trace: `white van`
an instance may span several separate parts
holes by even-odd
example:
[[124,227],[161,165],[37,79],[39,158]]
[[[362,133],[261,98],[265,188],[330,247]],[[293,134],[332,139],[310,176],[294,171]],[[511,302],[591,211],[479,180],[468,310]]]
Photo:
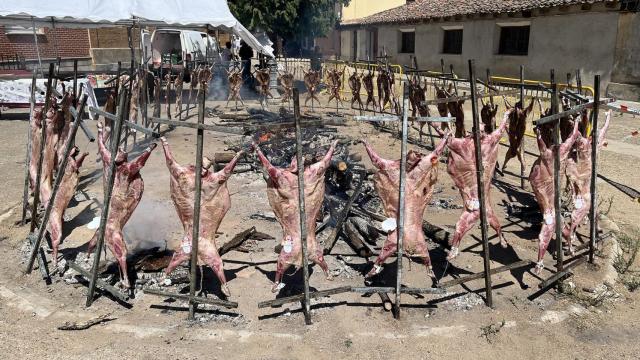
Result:
[[219,56],[216,39],[202,32],[188,30],[168,29],[158,29],[153,32],[150,40],[150,44],[145,44],[146,48],[151,51],[149,62],[155,68],[159,68],[162,63],[168,67],[169,61],[175,68],[180,69],[186,63],[190,64],[208,62],[208,63],[219,62]]

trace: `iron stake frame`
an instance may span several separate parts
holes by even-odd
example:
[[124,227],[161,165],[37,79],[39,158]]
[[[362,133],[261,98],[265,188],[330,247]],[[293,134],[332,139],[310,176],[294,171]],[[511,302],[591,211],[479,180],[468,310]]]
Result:
[[590,231],[589,254],[589,263],[594,264],[595,260],[594,254],[595,252],[597,233],[597,189],[596,185],[597,177],[597,165],[598,133],[598,121],[600,98],[600,75],[596,75],[594,79],[594,87],[595,91],[594,98],[594,104],[592,112],[593,115],[591,129],[592,143],[591,164],[592,162],[590,187],[591,199],[589,218],[590,218]]
[[[22,212],[20,225],[25,225],[26,221],[26,216],[29,205],[29,192],[31,156],[32,143],[31,138],[31,132],[32,122],[34,121],[33,117],[35,110],[35,99],[36,73],[35,68],[32,73],[32,79],[30,91],[30,100],[29,125],[27,135],[27,148],[25,162],[25,177],[23,193]],[[33,213],[32,215],[32,221],[34,218]]]
[[481,232],[483,252],[484,274],[486,297],[486,303],[488,307],[493,307],[492,287],[490,261],[490,254],[488,236],[487,220],[484,187],[484,169],[482,157],[479,118],[478,114],[476,92],[476,84],[475,61],[469,59],[469,73],[471,85],[471,103],[472,107],[473,129],[474,143],[476,163],[476,178],[478,189],[478,195],[480,206],[480,216]]
[[107,175],[107,186],[105,190],[103,207],[94,258],[89,286],[87,293],[86,303],[86,307],[90,307],[93,303],[98,275],[99,265],[102,249],[104,245],[106,225],[110,209],[112,191],[115,181],[115,177],[116,165],[115,160],[122,134],[122,126],[124,122],[127,96],[128,90],[124,87],[120,95],[116,118],[110,138],[113,140],[110,147],[111,155],[111,162],[109,166],[109,172]]
[[88,96],[85,94],[82,99],[80,104],[80,108],[71,127],[65,146],[64,156],[61,163],[58,168],[52,190],[52,192],[38,229],[37,237],[33,246],[25,273],[29,274],[31,272],[37,255],[40,250],[40,245],[46,233],[50,215],[54,205],[55,199],[66,170],[69,155],[74,144],[74,140],[80,123],[82,121],[82,117]]

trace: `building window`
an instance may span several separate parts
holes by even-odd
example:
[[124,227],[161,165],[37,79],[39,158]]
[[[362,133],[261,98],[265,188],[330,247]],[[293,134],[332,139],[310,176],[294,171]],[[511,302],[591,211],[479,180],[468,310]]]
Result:
[[620,10],[623,11],[636,12],[640,11],[640,1],[636,0],[622,0]]
[[414,53],[415,51],[415,32],[414,30],[406,31],[401,30],[401,42],[400,53]]
[[463,33],[463,29],[444,29],[443,50],[443,54],[462,54]]
[[503,55],[527,55],[528,53],[530,26],[501,26],[499,48],[498,54]]

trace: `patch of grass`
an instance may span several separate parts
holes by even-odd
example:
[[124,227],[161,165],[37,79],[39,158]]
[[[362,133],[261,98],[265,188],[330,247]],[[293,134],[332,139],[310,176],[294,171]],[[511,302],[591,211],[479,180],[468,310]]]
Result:
[[[607,217],[611,210],[613,202],[614,202],[614,198],[615,197],[611,196],[610,197],[601,199],[599,203],[597,208],[600,209],[599,213]],[[607,209],[606,210],[602,210],[605,203],[606,203],[607,207]]]
[[352,340],[350,339],[348,339],[344,341],[344,343],[345,347],[350,348],[353,344]]
[[621,281],[630,292],[634,292],[636,290],[640,288],[640,276],[636,275],[631,275],[627,276],[622,276]]
[[640,234],[634,232],[632,235],[625,233],[620,233],[618,236],[618,241],[621,251],[616,255],[612,264],[618,273],[622,275],[628,273],[634,263],[640,248]]
[[504,326],[505,326],[506,322],[503,318],[502,323],[490,324],[486,326],[483,326],[480,328],[481,332],[480,337],[484,337],[486,341],[490,344],[492,343],[495,337],[501,330]]

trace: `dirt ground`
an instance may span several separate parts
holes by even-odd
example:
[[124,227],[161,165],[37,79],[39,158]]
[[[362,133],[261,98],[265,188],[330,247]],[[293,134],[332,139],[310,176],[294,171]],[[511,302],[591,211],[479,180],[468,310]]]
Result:
[[[483,279],[450,288],[446,295],[403,296],[402,319],[396,320],[382,308],[379,297],[345,293],[312,301],[313,325],[306,326],[298,303],[258,310],[257,302],[275,298],[270,291],[274,275],[276,255],[273,250],[278,240],[259,241],[257,250],[247,253],[232,251],[223,257],[232,300],[239,303],[237,310],[203,306],[194,321],[187,321],[187,303],[137,292],[128,309],[101,295],[90,308],[85,308],[86,286],[55,275],[47,287],[36,272],[25,276],[22,249],[29,226],[17,226],[24,179],[25,143],[28,127],[27,114],[9,110],[0,121],[0,182],[0,251],[3,255],[0,265],[0,349],[6,358],[126,358],[159,359],[238,358],[243,359],[354,358],[358,359],[399,358],[493,359],[497,356],[529,359],[552,358],[599,359],[610,358],[637,359],[640,331],[640,294],[612,281],[611,252],[616,250],[611,237],[607,238],[594,266],[583,264],[567,282],[570,289],[562,294],[553,289],[537,295],[539,279],[527,268],[493,275],[494,309],[484,306]],[[131,252],[154,246],[175,248],[183,233],[169,195],[169,179],[161,148],[157,148],[142,171],[145,182],[144,198],[124,231]],[[512,248],[501,249],[493,231],[489,230],[493,268],[536,256],[538,225],[506,214],[507,203],[535,206],[530,187],[520,191],[517,159],[510,161],[506,176],[496,178],[491,198]],[[218,247],[250,226],[279,240],[282,231],[276,221],[250,218],[255,214],[271,215],[262,174],[250,172],[233,175],[228,184],[232,205],[219,230]],[[91,153],[82,169],[78,194],[67,212],[62,253],[72,259],[94,234],[87,226],[99,214],[102,197],[101,164],[96,161],[97,145],[88,143],[80,132],[77,142],[81,149]],[[630,131],[640,128],[640,118],[614,115],[607,148],[600,153],[599,174],[640,190],[637,167],[640,162],[640,144]],[[330,283],[315,266],[309,281],[313,289],[363,285],[363,275],[370,267],[340,240],[327,260],[330,269],[343,271]],[[479,227],[463,239],[460,256],[447,265],[443,247],[432,243],[431,256],[442,282],[482,270]],[[617,225],[621,232],[637,237],[640,204],[601,180],[597,187],[609,220],[605,233]],[[347,126],[337,126],[338,134],[356,139],[366,137],[384,158],[399,158],[400,141],[365,124],[349,121]],[[179,128],[165,133],[179,163],[194,163],[196,139],[193,129]],[[444,164],[440,165],[434,200],[462,205]],[[428,206],[425,219],[452,232],[461,210]],[[405,259],[403,281],[406,286],[424,287],[433,285],[422,266]],[[206,132],[205,154],[212,154],[242,140],[241,136]],[[108,313],[114,319],[81,331],[56,330],[65,322],[83,321]],[[286,277],[282,295],[300,292],[300,272]],[[212,298],[219,294],[219,283],[209,270],[203,281]],[[393,286],[395,265],[389,260],[381,281]],[[351,152],[362,153],[365,167],[372,167],[361,145],[351,145]],[[552,275],[554,259],[547,253],[545,277]],[[538,154],[534,139],[526,137],[526,150]],[[207,107],[224,106],[220,101],[208,101]],[[588,234],[588,226],[581,226],[580,234]],[[507,147],[500,148],[500,163]],[[411,144],[410,149],[429,151]],[[467,120],[472,116],[466,103]],[[177,288],[186,292],[188,283]],[[527,156],[529,166],[536,158]]]

